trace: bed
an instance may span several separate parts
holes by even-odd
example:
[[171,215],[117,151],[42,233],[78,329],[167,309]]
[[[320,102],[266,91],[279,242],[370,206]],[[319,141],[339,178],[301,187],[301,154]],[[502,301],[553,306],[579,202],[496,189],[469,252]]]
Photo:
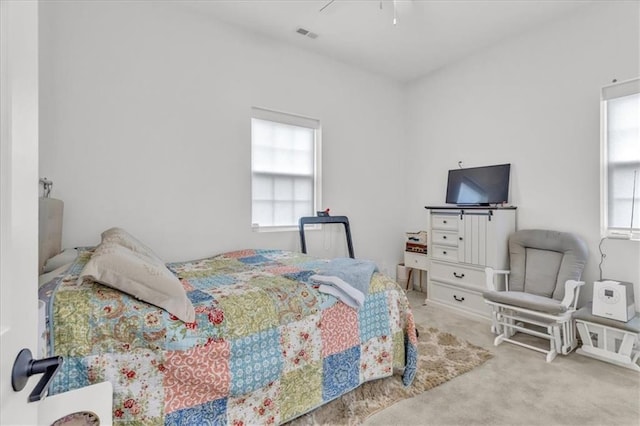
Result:
[[41,285],[39,297],[46,305],[46,353],[64,356],[64,364],[48,392],[55,394],[106,381],[113,385],[113,419],[115,424],[281,424],[300,416],[352,390],[367,381],[400,374],[405,385],[409,386],[415,374],[417,358],[417,342],[412,312],[401,288],[389,278],[375,271],[371,277],[362,307],[355,309],[332,296],[319,291],[312,278],[332,261],[285,250],[241,250],[192,261],[166,264],[166,269],[179,283],[186,296],[184,302],[193,307],[193,321],[189,311],[177,315],[125,292],[87,277],[79,278],[98,257],[99,247],[78,248],[75,261],[61,267]]

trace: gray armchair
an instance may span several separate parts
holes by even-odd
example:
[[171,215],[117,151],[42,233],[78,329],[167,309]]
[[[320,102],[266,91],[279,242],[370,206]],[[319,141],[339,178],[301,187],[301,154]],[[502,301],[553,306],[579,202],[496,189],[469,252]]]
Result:
[[[567,354],[577,347],[575,325],[571,316],[576,308],[580,287],[585,283],[580,280],[588,255],[587,247],[584,241],[574,234],[544,230],[520,230],[509,237],[510,271],[497,270],[486,268],[487,289],[483,294],[486,303],[492,306],[492,330],[497,336],[493,344],[498,345],[504,341],[545,353],[547,362],[552,361],[558,353]],[[543,349],[511,338],[517,331],[549,340],[549,350]],[[504,274],[504,289],[495,279]]]

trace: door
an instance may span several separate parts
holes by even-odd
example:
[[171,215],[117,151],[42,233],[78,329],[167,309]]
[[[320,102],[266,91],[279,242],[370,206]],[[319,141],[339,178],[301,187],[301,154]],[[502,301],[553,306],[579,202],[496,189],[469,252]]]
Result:
[[482,266],[487,265],[486,260],[486,250],[487,232],[489,221],[489,216],[486,211],[471,211],[465,213],[460,221],[459,236],[459,262]]
[[0,425],[28,424],[33,425],[37,423],[37,404],[27,403],[27,398],[40,376],[32,377],[22,392],[14,392],[11,383],[11,372],[15,358],[22,348],[28,348],[36,355],[37,337],[37,276],[38,254],[38,5],[36,1],[13,0],[0,0],[0,223]]

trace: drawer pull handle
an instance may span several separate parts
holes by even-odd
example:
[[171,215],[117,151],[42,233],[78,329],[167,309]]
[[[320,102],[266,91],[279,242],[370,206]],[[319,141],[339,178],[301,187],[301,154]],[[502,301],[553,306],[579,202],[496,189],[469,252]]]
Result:
[[463,274],[465,273],[459,274],[455,272],[453,272],[454,277],[459,278],[464,278],[465,274]]
[[447,255],[447,252],[445,251],[443,251],[443,255]]
[[447,238],[447,236],[443,236],[443,239],[446,240]]
[[454,300],[458,301],[459,302],[463,302],[465,300],[464,297],[460,297],[459,299],[456,295],[453,295]]
[[463,241],[463,237],[459,237],[459,240],[462,241]]
[[446,224],[448,222],[445,220],[443,220],[443,224]]

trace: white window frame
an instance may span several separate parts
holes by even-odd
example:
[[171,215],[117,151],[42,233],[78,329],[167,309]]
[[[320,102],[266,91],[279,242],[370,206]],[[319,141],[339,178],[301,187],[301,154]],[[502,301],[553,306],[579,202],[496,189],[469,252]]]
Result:
[[[608,160],[608,140],[607,117],[607,105],[609,100],[640,93],[640,78],[636,78],[605,86],[601,90],[601,158],[601,196],[600,200],[601,212],[601,237],[606,238],[629,239],[640,240],[640,221],[633,221],[633,228],[631,228],[631,216],[629,219],[629,226],[623,227],[616,227],[610,226],[608,217],[609,205],[612,201],[610,198],[608,188],[609,169],[611,165]],[[640,208],[640,188],[638,182],[640,176],[636,179],[635,200],[635,212]]]
[[[312,211],[308,214],[313,216],[318,209],[322,204],[321,153],[322,130],[319,120],[295,114],[272,110],[260,107],[252,107],[250,125],[253,119],[269,121],[283,124],[309,128],[314,130],[314,146],[313,150],[314,160],[313,183],[313,201]],[[291,231],[298,231],[298,223],[285,226],[269,225],[262,225],[255,223],[251,223],[252,230],[255,232],[268,232]],[[253,222],[253,172],[254,157],[253,142],[253,134],[251,137],[251,206],[251,219]]]

